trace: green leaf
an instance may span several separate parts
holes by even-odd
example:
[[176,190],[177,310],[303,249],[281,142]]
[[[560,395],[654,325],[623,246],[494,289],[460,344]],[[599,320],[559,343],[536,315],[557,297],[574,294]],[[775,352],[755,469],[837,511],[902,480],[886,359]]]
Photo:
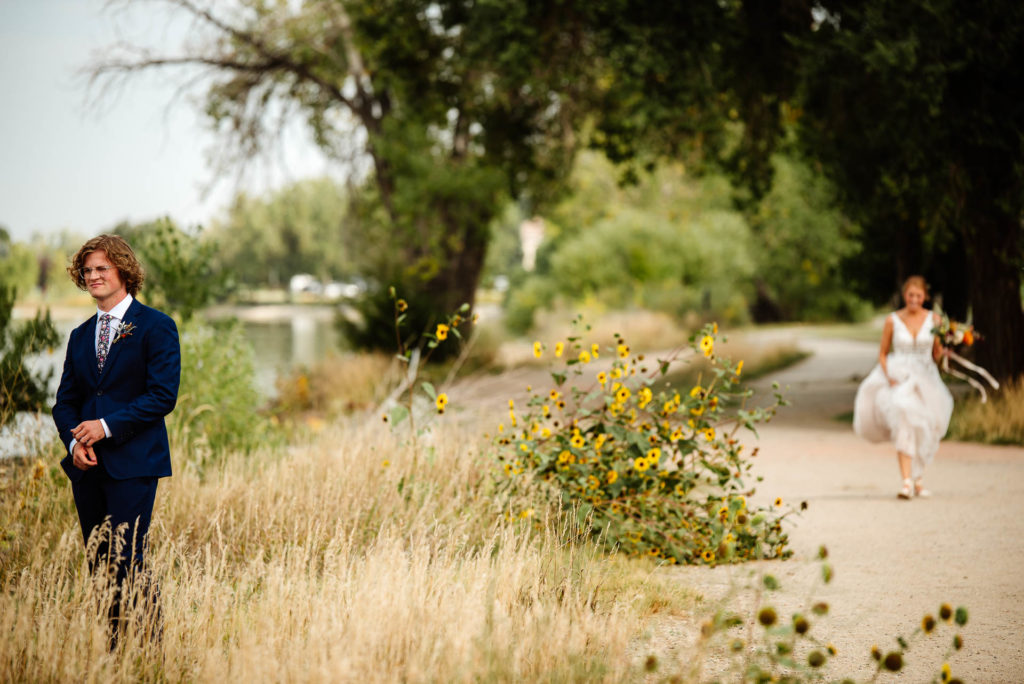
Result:
[[427,395],[432,399],[436,400],[437,393],[433,385],[429,382],[423,382],[421,386]]
[[400,405],[395,405],[389,412],[389,420],[393,426],[399,424],[408,417],[409,413],[408,409],[404,406]]

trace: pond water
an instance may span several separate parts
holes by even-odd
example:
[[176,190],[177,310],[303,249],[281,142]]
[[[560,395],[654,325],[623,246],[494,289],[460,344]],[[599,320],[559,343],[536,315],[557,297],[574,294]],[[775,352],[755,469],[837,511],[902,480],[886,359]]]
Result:
[[[212,318],[238,318],[254,350],[257,389],[267,399],[276,396],[276,378],[296,367],[312,365],[330,354],[344,352],[343,340],[334,323],[334,309],[330,307],[298,306],[276,306],[226,309],[209,312]],[[14,422],[0,429],[0,458],[36,452],[37,443],[51,438],[55,433],[48,409],[41,414],[19,414]],[[59,381],[69,334],[92,313],[84,309],[81,314],[54,320],[61,341],[51,352],[31,359],[28,365],[34,370],[53,369],[50,391],[54,395]]]

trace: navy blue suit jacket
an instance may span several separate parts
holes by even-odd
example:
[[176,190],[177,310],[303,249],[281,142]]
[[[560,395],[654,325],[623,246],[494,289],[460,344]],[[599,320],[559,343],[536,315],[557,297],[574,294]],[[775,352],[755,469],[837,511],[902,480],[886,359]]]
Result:
[[[95,345],[96,314],[71,332],[61,379],[52,413],[61,440],[67,450],[72,440],[71,430],[84,420],[104,419],[112,435],[94,444],[98,463],[112,478],[120,480],[141,477],[163,477],[171,475],[170,451],[164,417],[172,411],[176,403],[180,377],[180,348],[176,325],[170,317],[134,299],[124,317],[122,324],[135,324],[132,333],[111,344],[102,373],[97,368]],[[68,456],[60,463],[69,477],[75,482],[84,475]]]

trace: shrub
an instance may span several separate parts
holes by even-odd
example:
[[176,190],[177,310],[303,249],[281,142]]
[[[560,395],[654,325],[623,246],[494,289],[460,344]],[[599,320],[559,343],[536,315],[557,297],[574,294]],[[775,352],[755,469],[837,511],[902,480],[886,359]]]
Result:
[[175,445],[174,451],[185,450],[191,462],[201,466],[204,462],[226,450],[247,451],[270,437],[269,423],[258,413],[260,397],[254,384],[255,371],[253,352],[240,324],[233,322],[211,326],[193,320],[183,323],[180,329],[182,366],[180,390],[176,407],[168,419],[168,427]]
[[[690,339],[692,348],[713,363],[706,384],[678,390],[668,385],[655,392],[651,386],[667,374],[675,358],[650,362],[632,352],[620,336],[613,347],[602,349],[575,336],[548,349],[535,341],[534,355],[553,354],[560,367],[551,373],[554,387],[543,393],[533,393],[521,415],[510,399],[508,426],[499,424],[497,438],[505,488],[514,493],[532,479],[541,479],[560,507],[575,509],[581,521],[588,521],[592,534],[611,547],[633,554],[664,558],[670,562],[711,564],[761,558],[789,557],[788,535],[782,531],[782,501],[777,499],[773,508],[755,507],[745,498],[754,492],[747,480],[752,465],[736,435],[738,429],[770,418],[784,401],[777,393],[775,405],[751,410],[725,407],[727,402],[744,400],[751,394],[741,389],[742,361],[735,364],[714,354],[717,326],[710,324]],[[615,359],[600,371],[590,364],[607,354]]]
[[13,287],[0,283],[0,426],[6,425],[18,411],[36,411],[44,407],[50,399],[48,388],[54,370],[44,372],[30,370],[26,364],[27,357],[53,347],[59,342],[59,336],[52,322],[49,310],[38,312],[34,319],[16,327],[12,323],[12,312],[17,293]]

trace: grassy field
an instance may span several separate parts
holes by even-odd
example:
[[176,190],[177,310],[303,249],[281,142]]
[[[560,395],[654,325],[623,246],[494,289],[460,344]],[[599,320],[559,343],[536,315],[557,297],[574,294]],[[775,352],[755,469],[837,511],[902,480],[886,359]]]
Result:
[[695,604],[691,592],[659,576],[651,562],[604,556],[587,542],[565,543],[567,522],[535,510],[529,518],[518,503],[498,504],[475,430],[440,428],[411,446],[392,436],[382,424],[331,426],[310,443],[247,456],[229,454],[201,479],[182,461],[173,478],[161,481],[152,535],[151,568],[160,585],[165,626],[162,642],[147,641],[130,631],[121,649],[109,654],[97,600],[101,590],[87,572],[70,490],[63,473],[48,464],[6,462],[0,492],[0,680],[5,681],[583,681],[623,681],[643,677],[643,631],[650,616],[687,612]]

